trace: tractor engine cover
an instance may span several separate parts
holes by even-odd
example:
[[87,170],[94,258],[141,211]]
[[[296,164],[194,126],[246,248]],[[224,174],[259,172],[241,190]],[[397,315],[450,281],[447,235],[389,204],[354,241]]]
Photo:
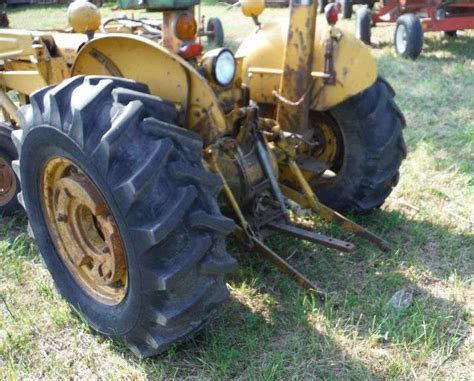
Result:
[[[266,176],[259,159],[255,142],[249,137],[244,144],[240,144],[233,138],[225,137],[220,139],[216,142],[217,152],[216,158],[219,167],[227,183],[237,200],[240,206],[245,206],[255,199],[258,194],[270,187],[270,183]],[[275,157],[271,150],[268,150],[271,164],[274,173],[277,178],[278,175],[278,165]]]

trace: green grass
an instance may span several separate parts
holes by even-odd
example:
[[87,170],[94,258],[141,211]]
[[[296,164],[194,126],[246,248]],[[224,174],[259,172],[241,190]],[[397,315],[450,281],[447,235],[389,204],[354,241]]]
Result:
[[[193,340],[153,359],[138,361],[124,346],[92,332],[80,318],[73,314],[55,291],[50,275],[43,267],[36,246],[26,236],[26,219],[22,216],[1,219],[0,236],[0,378],[163,379],[175,378],[272,380],[277,379],[470,379],[474,373],[474,284],[474,32],[462,32],[457,40],[444,41],[436,34],[426,35],[423,54],[416,62],[395,57],[392,45],[393,26],[383,26],[373,30],[374,50],[380,72],[389,80],[398,94],[396,99],[407,119],[406,139],[410,155],[402,167],[400,183],[382,208],[369,216],[357,217],[357,221],[385,237],[395,249],[390,254],[382,254],[357,239],[358,249],[354,254],[342,254],[295,240],[276,238],[270,244],[322,287],[329,291],[329,298],[323,304],[251,253],[242,251],[230,241],[230,249],[240,262],[239,270],[228,279],[231,297],[213,321]],[[66,25],[65,8],[61,6],[29,7],[9,10],[12,28],[48,28]],[[252,22],[241,17],[238,9],[205,5],[202,12],[223,18],[229,45],[235,49],[252,27]],[[413,291],[413,303],[401,312],[386,306],[390,297],[403,287]],[[262,19],[284,19],[288,13],[285,9],[268,9]],[[353,20],[339,23],[344,28],[353,30]],[[324,225],[324,229],[346,238],[343,233]],[[109,4],[102,10],[105,17],[113,12]]]

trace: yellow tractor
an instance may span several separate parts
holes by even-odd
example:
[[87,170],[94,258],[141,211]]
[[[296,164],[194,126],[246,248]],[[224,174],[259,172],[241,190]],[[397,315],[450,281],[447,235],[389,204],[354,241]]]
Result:
[[389,84],[377,74],[377,67],[367,48],[352,36],[336,27],[337,9],[333,3],[326,7],[326,19],[317,20],[317,0],[292,0],[288,25],[259,22],[264,0],[241,0],[242,11],[257,25],[235,54],[225,47],[203,52],[192,3],[163,1],[161,22],[121,19],[103,24],[96,6],[83,0],[72,3],[68,12],[71,31],[33,31],[0,29],[0,104],[6,120],[0,126],[0,207],[3,214],[12,213],[19,202],[26,210],[31,232],[60,293],[98,332],[124,341],[139,357],[153,356],[198,331],[229,294],[223,276],[236,267],[236,260],[226,252],[225,237],[232,232],[249,250],[260,254],[303,286],[322,293],[319,288],[264,243],[271,234],[284,234],[347,252],[354,250],[354,244],[326,236],[298,223],[295,213],[305,208],[387,251],[387,242],[341,215],[340,211],[368,212],[381,205],[399,180],[399,167],[406,154],[402,132],[405,122]]

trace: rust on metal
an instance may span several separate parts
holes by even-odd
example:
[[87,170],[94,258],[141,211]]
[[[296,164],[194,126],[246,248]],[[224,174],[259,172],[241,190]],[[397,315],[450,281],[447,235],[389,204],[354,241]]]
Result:
[[335,38],[330,34],[325,43],[324,69],[324,73],[328,75],[324,79],[324,83],[330,85],[336,85],[336,74],[334,66],[334,56],[333,58],[334,50],[334,44],[335,46],[334,40]]
[[313,66],[313,58],[316,23],[316,7],[313,0],[302,1],[300,0],[293,0],[290,12],[290,17],[286,44],[283,63],[283,74],[281,78],[280,87],[277,95],[277,120],[283,130],[301,133],[305,131],[308,123],[308,113],[310,105],[310,95],[313,84],[311,74]]
[[75,280],[83,290],[96,300],[104,304],[113,305],[120,303],[125,297],[128,287],[128,276],[124,245],[119,231],[107,203],[94,183],[78,166],[68,159],[61,157],[56,157],[49,160],[45,165],[41,181],[42,187],[42,204],[47,222],[48,230],[63,263]]
[[118,77],[123,77],[122,73],[112,60],[109,58],[104,54],[97,49],[96,50],[95,48],[90,50],[89,55],[101,63],[111,76]]

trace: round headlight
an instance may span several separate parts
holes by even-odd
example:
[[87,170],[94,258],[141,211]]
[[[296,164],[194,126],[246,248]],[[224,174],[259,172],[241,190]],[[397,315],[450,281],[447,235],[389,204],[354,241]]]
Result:
[[212,73],[215,80],[218,84],[222,86],[226,86],[230,84],[233,80],[235,75],[236,68],[236,64],[234,56],[230,50],[226,49],[222,49],[214,58],[213,67]]

